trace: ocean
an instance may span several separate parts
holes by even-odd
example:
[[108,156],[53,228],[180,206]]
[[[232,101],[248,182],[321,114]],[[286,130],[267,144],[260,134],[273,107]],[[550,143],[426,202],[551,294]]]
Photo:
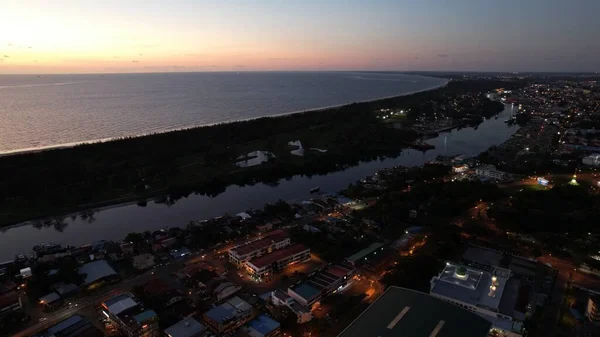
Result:
[[90,75],[0,75],[0,153],[14,152],[129,136],[134,136],[178,129],[282,114],[406,94],[439,86],[447,82],[443,79],[390,73],[342,72],[229,72],[221,73],[98,74]]

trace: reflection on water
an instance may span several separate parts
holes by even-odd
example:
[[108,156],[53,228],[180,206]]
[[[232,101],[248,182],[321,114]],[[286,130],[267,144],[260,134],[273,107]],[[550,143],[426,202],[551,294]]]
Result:
[[[338,191],[380,169],[398,165],[411,166],[420,165],[434,159],[438,155],[453,155],[463,154],[471,156],[477,155],[491,146],[503,143],[519,128],[515,125],[507,125],[504,121],[510,115],[510,105],[497,119],[489,119],[480,124],[477,130],[473,128],[464,128],[447,132],[426,141],[437,148],[426,152],[411,150],[405,150],[396,157],[364,162],[344,170],[317,176],[297,176],[279,181],[277,185],[256,184],[252,186],[231,186],[216,197],[192,195],[171,205],[149,201],[145,207],[140,207],[135,204],[109,208],[74,217],[68,217],[62,220],[68,226],[56,226],[64,232],[57,232],[54,225],[29,225],[0,229],[0,261],[12,258],[15,254],[29,251],[31,247],[42,242],[51,242],[64,245],[81,245],[102,239],[111,240],[122,240],[127,233],[158,229],[170,226],[185,226],[192,220],[201,220],[229,213],[234,214],[245,210],[262,208],[266,203],[280,200],[297,201],[310,198],[310,187],[320,186],[321,191],[330,192]],[[248,155],[256,156],[258,161],[267,159],[266,151],[254,151]]]
[[244,159],[235,163],[239,167],[249,167],[259,165],[267,161],[272,158],[275,158],[275,156],[272,152],[258,150],[247,153],[249,154],[239,156],[236,158],[237,160]]

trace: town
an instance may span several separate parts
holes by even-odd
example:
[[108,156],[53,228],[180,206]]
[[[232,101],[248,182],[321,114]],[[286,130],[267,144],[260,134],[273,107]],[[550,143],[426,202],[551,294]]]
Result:
[[[373,111],[389,127],[409,129],[423,137],[418,149],[430,137],[457,127],[476,127],[483,119],[498,118],[495,103],[502,102],[512,113],[503,123],[520,127],[507,141],[474,157],[459,153],[438,157],[417,168],[399,166],[382,169],[336,193],[313,192],[313,198],[299,202],[280,201],[255,210],[190,223],[186,226],[129,234],[120,241],[99,240],[81,247],[66,247],[46,242],[0,266],[0,334],[19,336],[158,336],[181,337],[218,336],[378,336],[377,331],[423,331],[422,335],[498,337],[541,336],[600,336],[600,313],[596,310],[600,300],[600,234],[597,229],[600,201],[600,91],[597,77],[493,76],[493,80],[506,86],[421,104]],[[470,81],[488,80],[475,75]]]

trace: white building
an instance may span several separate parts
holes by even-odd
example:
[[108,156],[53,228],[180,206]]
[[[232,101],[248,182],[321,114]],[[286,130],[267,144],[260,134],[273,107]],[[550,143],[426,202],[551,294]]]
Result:
[[507,173],[500,171],[498,171],[494,165],[488,165],[484,166],[481,166],[476,168],[476,173],[478,176],[495,179],[498,180],[502,180],[508,178],[508,177]]
[[500,331],[507,337],[514,337],[521,336],[523,332],[523,323],[526,314],[516,309],[520,286],[520,281],[511,278],[511,271],[500,267],[494,267],[488,272],[450,263],[447,263],[444,269],[438,276],[434,276],[431,281],[430,294],[435,297],[449,302],[467,310],[475,313],[491,322],[493,329]]
[[297,302],[290,296],[281,290],[276,290],[271,293],[271,299],[272,303],[276,306],[287,306],[297,317],[297,323],[302,324],[312,320],[313,317],[311,311],[306,307],[302,305]]
[[242,244],[235,247],[229,250],[229,261],[239,267],[244,266],[246,262],[252,259],[272,252],[272,251],[280,249],[290,245],[291,242],[289,237],[283,230],[277,230],[266,234],[264,238]]

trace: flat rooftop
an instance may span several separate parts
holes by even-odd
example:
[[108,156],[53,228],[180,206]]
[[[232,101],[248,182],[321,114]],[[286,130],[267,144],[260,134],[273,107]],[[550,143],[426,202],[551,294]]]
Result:
[[444,269],[433,281],[430,293],[450,298],[473,305],[480,305],[497,311],[509,276],[507,270],[496,267],[491,273],[450,263],[447,263]]
[[305,251],[310,251],[310,249],[300,244],[295,244],[290,246],[273,252],[251,260],[248,263],[254,266],[258,269],[265,267],[274,263],[282,260],[294,255],[301,253]]
[[247,243],[237,246],[230,250],[240,256],[242,256],[251,253],[257,250],[263,249],[268,247],[274,243],[280,242],[290,237],[283,230],[277,230],[267,233],[264,238]]
[[473,337],[487,337],[492,324],[478,315],[424,293],[398,287],[391,287],[341,333],[338,337],[362,337],[366,336],[389,337]]

